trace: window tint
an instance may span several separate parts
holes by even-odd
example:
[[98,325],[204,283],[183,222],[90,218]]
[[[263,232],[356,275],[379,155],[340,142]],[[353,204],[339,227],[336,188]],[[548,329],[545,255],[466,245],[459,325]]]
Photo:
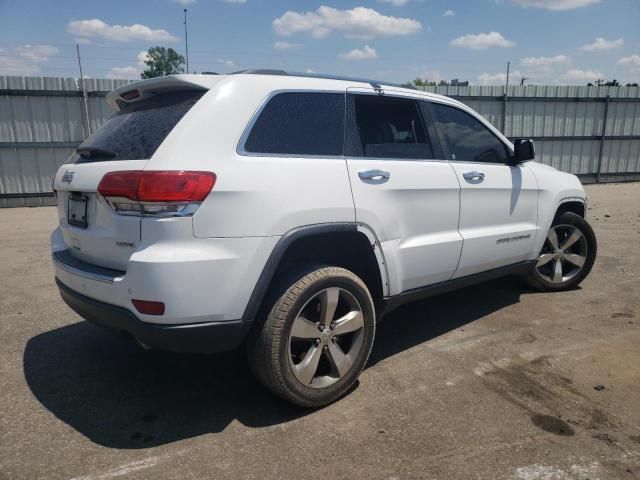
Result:
[[433,158],[432,150],[427,138],[417,102],[409,99],[390,98],[367,95],[356,95],[354,99],[355,119],[362,147],[362,154],[366,157],[420,159],[426,159]]
[[149,159],[172,130],[188,111],[203,95],[202,91],[194,92],[179,92],[153,96],[146,100],[122,105],[118,113],[105,122],[99,129],[79,146],[77,150],[80,155],[77,159],[77,163],[93,162],[111,160],[126,160]]
[[334,156],[343,154],[344,120],[344,94],[336,93],[314,93],[290,92],[278,94],[272,98],[264,108],[254,125],[244,145],[245,151],[259,153],[309,155],[325,155]]
[[452,160],[480,162],[507,162],[508,154],[506,147],[489,129],[471,115],[457,108],[434,103],[430,104],[437,123],[444,136],[449,148],[449,152]]

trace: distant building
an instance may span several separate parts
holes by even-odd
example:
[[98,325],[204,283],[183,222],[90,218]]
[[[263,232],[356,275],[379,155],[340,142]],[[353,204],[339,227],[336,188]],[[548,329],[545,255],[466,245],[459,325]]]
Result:
[[460,81],[456,78],[454,79],[452,79],[450,83],[451,86],[469,86],[469,81]]

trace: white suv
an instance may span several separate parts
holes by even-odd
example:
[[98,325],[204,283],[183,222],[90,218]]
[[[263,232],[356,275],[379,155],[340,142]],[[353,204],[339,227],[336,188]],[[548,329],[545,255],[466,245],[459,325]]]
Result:
[[350,79],[253,70],[227,75],[177,75],[139,82],[117,89],[106,98],[119,111],[77,149],[77,153],[57,173],[53,184],[58,198],[59,225],[51,238],[56,280],[65,303],[87,320],[133,337],[143,346],[180,352],[212,353],[245,345],[256,377],[278,395],[302,406],[321,406],[333,401],[349,390],[364,367],[373,344],[376,321],[401,303],[507,274],[522,274],[538,289],[554,291],[575,287],[590,271],[596,255],[596,238],[586,220],[586,195],[577,177],[534,162],[532,141],[517,140],[514,147],[501,133],[467,106],[448,98],[394,85]]

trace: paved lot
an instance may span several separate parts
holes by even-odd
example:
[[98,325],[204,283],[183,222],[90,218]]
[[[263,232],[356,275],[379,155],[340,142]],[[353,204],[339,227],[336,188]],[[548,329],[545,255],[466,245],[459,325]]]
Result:
[[54,285],[48,250],[48,235],[55,225],[55,209],[0,209],[0,478],[75,478],[90,479],[133,478],[218,478],[512,479],[640,479],[640,184],[589,186],[590,216],[599,239],[599,256],[591,276],[575,291],[558,294],[527,293],[514,278],[496,281],[404,307],[381,324],[370,364],[352,395],[320,411],[299,410],[272,397],[254,381],[239,353],[210,357],[183,356],[144,352],[82,321],[62,304]]

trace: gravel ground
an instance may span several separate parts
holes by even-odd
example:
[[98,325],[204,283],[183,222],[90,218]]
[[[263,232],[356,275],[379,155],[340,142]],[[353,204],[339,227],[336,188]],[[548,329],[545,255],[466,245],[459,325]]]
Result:
[[516,279],[508,278],[411,304],[395,312],[379,328],[371,360],[353,393],[335,404],[317,411],[301,410],[274,398],[254,381],[240,353],[203,357],[145,352],[83,321],[64,305],[55,289],[47,239],[56,222],[54,208],[0,209],[0,478],[77,478],[88,479],[137,478],[195,478],[534,479],[640,479],[640,184],[587,186],[590,201],[589,217],[599,239],[599,256],[591,276],[575,291],[556,294],[527,292]]

